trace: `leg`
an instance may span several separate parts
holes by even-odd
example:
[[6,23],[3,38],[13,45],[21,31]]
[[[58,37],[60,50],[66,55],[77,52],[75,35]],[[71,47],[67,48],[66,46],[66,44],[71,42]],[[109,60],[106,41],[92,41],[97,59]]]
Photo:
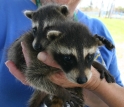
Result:
[[95,61],[94,60],[92,66],[97,69],[100,74],[100,78],[102,79],[105,78],[108,83],[112,83],[116,81],[115,80],[114,78],[105,67],[101,64]]

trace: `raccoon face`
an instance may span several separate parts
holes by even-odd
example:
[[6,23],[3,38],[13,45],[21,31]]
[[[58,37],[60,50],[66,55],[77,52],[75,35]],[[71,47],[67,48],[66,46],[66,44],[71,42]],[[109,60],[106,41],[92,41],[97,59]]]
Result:
[[38,51],[43,51],[45,48],[49,43],[49,42],[46,37],[47,33],[48,30],[51,29],[51,26],[54,26],[56,21],[60,20],[59,21],[67,20],[68,14],[69,14],[68,7],[65,5],[49,4],[48,5],[42,6],[36,11],[25,11],[24,13],[30,20],[31,18],[32,24],[32,31],[34,38],[34,40],[32,44],[33,48]]
[[[94,59],[94,55],[96,51],[96,47],[89,48],[85,49],[85,48],[81,50],[79,50],[83,52],[78,52],[80,51],[76,49],[76,47],[71,48],[65,47],[63,45],[63,49],[61,46],[55,48],[61,51],[58,52],[54,51],[52,52],[52,56],[53,56],[55,61],[61,66],[62,70],[63,70],[70,81],[75,82],[82,84],[86,82],[90,79],[91,75],[92,75],[90,70],[92,63]],[[85,52],[87,53],[82,53]]]
[[[55,61],[61,66],[62,70],[63,70],[70,81],[79,83],[81,84],[87,82],[87,80],[89,80],[91,76],[91,73],[90,68],[94,58],[95,49],[93,52],[93,53],[88,52],[86,56],[84,57],[83,57],[83,54],[79,54],[76,49],[73,49],[69,51],[71,52],[69,53],[62,52],[58,53],[54,52],[53,55]],[[73,50],[77,51],[76,52],[77,56],[75,56],[75,53],[73,53]],[[77,58],[82,56],[82,58],[81,59]],[[69,50],[69,48],[67,48],[65,49]],[[80,56],[77,55],[82,55]],[[90,52],[90,49],[89,50]]]
[[[51,41],[50,45],[46,49],[48,53],[50,53],[54,60],[60,65],[62,70],[65,74],[69,80],[73,82],[82,84],[88,81],[90,78],[92,74],[90,70],[91,68],[92,63],[94,59],[94,55],[96,51],[98,44],[96,42],[95,38],[91,36],[87,38],[91,39],[90,40],[84,43],[84,40],[83,35],[79,34],[76,38],[74,37],[73,37],[74,39],[78,38],[80,36],[82,36],[82,40],[79,40],[79,42],[74,41],[71,37],[70,35],[70,37],[67,35],[71,33],[69,32],[68,34],[68,31],[66,35],[64,31],[64,35],[62,31],[59,31],[52,30],[48,32],[47,38]],[[74,34],[73,36],[75,36],[75,31],[71,31],[72,34]],[[87,42],[92,41],[92,43],[90,44]]]
[[49,44],[46,49],[48,53],[50,53],[53,58],[60,66],[62,70],[70,81],[82,84],[86,82],[90,79],[92,75],[91,70],[91,66],[94,59],[94,54],[95,54],[98,47],[104,44],[108,46],[106,47],[112,48],[113,45],[107,41],[103,38],[97,35],[93,36],[85,26],[75,22],[70,21],[72,22],[66,21],[68,22],[61,23],[52,29],[50,29],[47,33],[47,38],[50,42],[50,46]]

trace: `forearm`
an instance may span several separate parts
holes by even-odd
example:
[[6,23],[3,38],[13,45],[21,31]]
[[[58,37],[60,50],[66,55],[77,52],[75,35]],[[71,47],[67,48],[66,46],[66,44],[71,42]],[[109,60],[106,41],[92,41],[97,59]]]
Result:
[[83,89],[83,95],[85,103],[85,105],[89,106],[90,107],[109,107],[107,104],[96,95],[91,91],[87,90],[88,89]]
[[122,87],[121,87],[115,83],[108,83],[104,80],[102,80],[100,84],[93,92],[103,100],[108,106],[113,107],[124,107],[124,88]]

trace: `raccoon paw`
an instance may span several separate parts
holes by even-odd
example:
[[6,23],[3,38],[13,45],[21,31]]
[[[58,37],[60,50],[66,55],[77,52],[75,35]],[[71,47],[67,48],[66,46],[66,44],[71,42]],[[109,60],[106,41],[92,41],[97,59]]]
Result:
[[71,91],[69,96],[71,97],[64,102],[64,107],[70,107],[68,106],[73,107],[84,107],[83,104],[84,100],[83,102],[83,98],[82,100],[81,98],[77,96],[78,95],[73,92],[72,93]]
[[100,72],[100,77],[101,79],[105,78],[108,83],[114,83],[115,81],[114,77],[107,71],[102,70],[98,72]]
[[114,77],[110,74],[108,70],[101,64],[99,62],[93,61],[92,66],[97,69],[97,70],[100,74],[100,78],[102,79],[105,78],[108,83],[114,83],[115,81]]
[[60,98],[59,97],[50,95],[46,100],[45,98],[45,103],[47,107],[63,107],[64,103],[63,105],[63,100]]

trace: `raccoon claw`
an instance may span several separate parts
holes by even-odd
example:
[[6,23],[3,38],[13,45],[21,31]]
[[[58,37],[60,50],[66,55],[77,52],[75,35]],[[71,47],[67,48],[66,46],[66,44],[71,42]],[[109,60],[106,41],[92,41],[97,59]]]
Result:
[[84,107],[83,104],[81,104],[75,103],[75,104],[71,101],[70,103],[66,102],[64,106],[65,107]]
[[73,103],[66,102],[64,105],[64,107],[75,107]]
[[112,76],[111,75],[109,72],[103,70],[99,70],[97,69],[100,73],[100,77],[101,79],[105,78],[108,83],[114,83],[115,81],[114,77]]
[[114,83],[115,81],[114,77],[112,76],[111,75],[109,72],[104,72],[104,76],[107,82],[110,83]]
[[95,67],[100,74],[100,78],[102,79],[105,78],[108,83],[114,83],[115,81],[114,77],[110,74],[108,70],[106,70],[106,68],[101,64],[95,61],[94,61],[92,65],[94,67]]
[[64,106],[64,107],[68,107],[69,104],[70,106],[71,107],[83,107],[83,99],[82,99],[78,97],[77,96],[74,92],[70,92],[70,94],[71,94],[69,99],[67,100],[69,101],[65,101]]

